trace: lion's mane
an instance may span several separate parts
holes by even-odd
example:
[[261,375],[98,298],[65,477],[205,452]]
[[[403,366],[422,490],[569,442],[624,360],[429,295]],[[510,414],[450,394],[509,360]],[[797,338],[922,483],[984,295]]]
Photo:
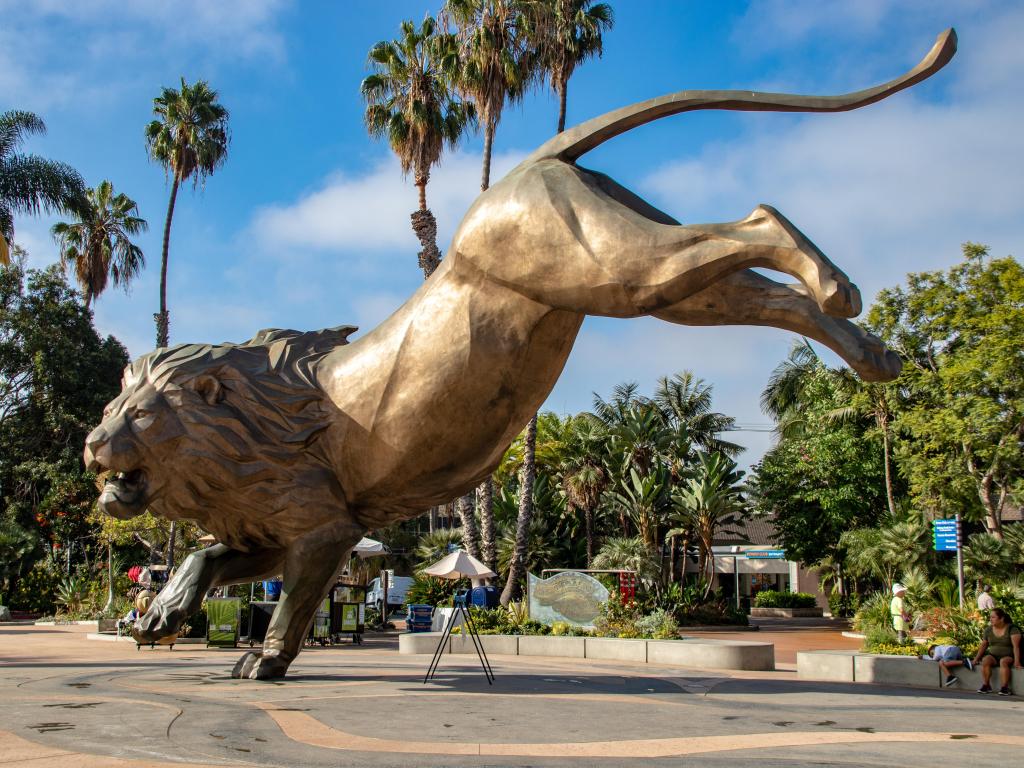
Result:
[[319,331],[263,330],[245,344],[187,345],[153,351],[135,362],[126,376],[125,389],[148,382],[162,393],[184,430],[174,455],[161,457],[158,467],[147,467],[148,472],[173,473],[167,494],[151,503],[152,510],[167,517],[194,519],[225,543],[242,550],[280,545],[345,510],[345,500],[326,445],[319,437],[332,423],[331,405],[316,382],[316,365],[329,351],[346,342],[353,325]]

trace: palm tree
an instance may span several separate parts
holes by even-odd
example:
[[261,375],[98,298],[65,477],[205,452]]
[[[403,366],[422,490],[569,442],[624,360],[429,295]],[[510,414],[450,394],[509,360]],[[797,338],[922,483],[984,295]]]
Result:
[[172,177],[172,185],[164,229],[161,262],[159,311],[154,317],[157,327],[156,347],[167,347],[169,342],[169,317],[166,298],[167,271],[170,231],[178,189],[182,182],[192,178],[194,187],[202,183],[226,162],[230,138],[228,128],[228,110],[217,102],[218,93],[201,80],[190,86],[182,76],[180,90],[165,87],[153,103],[153,112],[157,117],[147,125],[145,132],[147,146],[150,157],[160,163]]
[[641,537],[614,537],[606,540],[594,560],[594,567],[600,569],[633,571],[641,581],[648,585],[657,583],[660,576],[660,569],[657,559],[653,556],[647,543]]
[[419,191],[419,210],[412,214],[413,228],[423,247],[419,259],[425,278],[430,276],[441,260],[436,241],[436,222],[426,203],[426,190],[431,168],[439,163],[444,147],[454,148],[465,131],[476,119],[473,104],[458,99],[453,88],[459,65],[458,51],[453,35],[439,33],[435,20],[427,14],[418,30],[412,21],[402,21],[400,39],[379,42],[370,49],[369,58],[374,72],[363,81],[361,91],[367,104],[364,119],[371,136],[386,138],[399,160],[403,174],[413,173],[414,183]]
[[629,477],[624,479],[617,488],[611,491],[611,500],[617,506],[632,520],[640,538],[648,544],[653,556],[657,555],[659,542],[658,531],[666,505],[666,491],[669,486],[665,470],[659,467],[653,473],[642,475],[633,468],[629,469]]
[[524,451],[523,466],[520,478],[519,501],[515,540],[516,549],[509,568],[506,583],[501,595],[501,604],[506,605],[519,596],[520,584],[526,573],[530,526],[533,515],[533,492],[535,476],[535,453],[537,429],[537,420],[535,415],[527,425],[524,443]]
[[14,214],[19,213],[38,215],[41,211],[73,213],[81,206],[85,185],[77,171],[66,164],[32,155],[18,153],[19,146],[29,135],[44,135],[47,129],[42,119],[32,112],[14,110],[0,113],[0,264],[9,264],[9,245],[14,239]]
[[461,530],[452,528],[453,529],[443,529],[424,535],[418,540],[414,553],[416,560],[416,570],[420,570],[431,565],[448,555],[453,548],[457,549],[462,547],[463,541],[463,535]]
[[684,484],[672,489],[674,527],[665,534],[666,539],[692,531],[701,546],[699,571],[706,580],[705,598],[710,591],[711,575],[708,571],[712,561],[712,548],[715,534],[726,525],[738,523],[745,512],[745,503],[742,493],[744,489],[740,484],[744,473],[736,469],[736,463],[722,453],[702,454],[695,475]]
[[606,442],[605,432],[596,420],[584,414],[571,421],[566,454],[559,469],[562,490],[571,509],[584,512],[587,568],[591,567],[595,556],[594,514],[598,507],[601,497],[609,482],[609,475],[603,464],[602,458]]
[[720,439],[719,434],[734,428],[736,419],[711,410],[713,387],[689,371],[682,371],[671,378],[663,377],[658,381],[653,400],[667,422],[683,428],[691,442],[708,453],[722,453],[733,458],[744,449],[741,445]]
[[473,100],[484,130],[484,152],[480,191],[486,191],[489,186],[493,138],[505,104],[518,102],[537,73],[536,58],[529,41],[530,21],[528,17],[529,2],[525,0],[447,0],[443,10],[457,25],[462,61],[459,78],[459,89]]
[[66,267],[73,265],[77,281],[83,293],[87,307],[104,292],[109,278],[115,285],[127,286],[139,274],[145,263],[143,251],[132,242],[130,238],[148,230],[147,222],[139,217],[136,203],[124,194],[115,194],[111,182],[104,180],[98,187],[86,191],[84,203],[75,215],[76,221],[72,223],[60,222],[54,225],[51,231],[60,248],[62,264]]
[[542,0],[538,4],[535,36],[541,66],[548,75],[551,87],[559,97],[558,133],[564,132],[566,113],[566,100],[568,83],[576,67],[594,55],[600,56],[603,51],[602,34],[613,26],[613,11],[607,3],[594,4],[593,0]]
[[[228,110],[217,102],[218,93],[201,80],[190,86],[182,76],[179,90],[164,87],[159,97],[154,98],[153,112],[157,117],[148,124],[145,131],[147,147],[151,158],[161,163],[173,178],[163,236],[160,283],[159,312],[154,315],[157,329],[156,347],[166,347],[169,343],[169,316],[166,297],[169,238],[177,193],[181,182],[192,179],[194,189],[226,162],[230,137],[228,127]],[[172,521],[167,553],[168,570],[173,569],[176,523]]]

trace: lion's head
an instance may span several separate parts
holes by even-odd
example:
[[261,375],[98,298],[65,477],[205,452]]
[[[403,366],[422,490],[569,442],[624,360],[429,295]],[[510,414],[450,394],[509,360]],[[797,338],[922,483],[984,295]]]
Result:
[[[273,545],[344,504],[344,496],[318,435],[330,425],[329,406],[315,380],[315,364],[330,350],[342,344],[355,327],[347,326],[318,332],[262,331],[246,344],[195,345],[161,348],[140,358],[125,370],[122,393],[106,407],[103,422],[86,438],[85,463],[94,472],[110,472],[98,502],[104,512],[126,520],[148,510],[165,517],[196,519],[222,540],[244,549],[254,545]],[[301,507],[301,520],[293,513]]]

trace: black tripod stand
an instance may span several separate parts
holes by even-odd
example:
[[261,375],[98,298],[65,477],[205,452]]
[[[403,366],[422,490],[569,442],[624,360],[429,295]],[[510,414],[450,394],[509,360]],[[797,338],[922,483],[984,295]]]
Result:
[[435,674],[444,649],[445,644],[450,638],[457,616],[461,614],[464,619],[464,626],[474,646],[489,685],[493,685],[494,675],[485,651],[469,612],[465,606],[465,594],[455,597],[455,609],[447,621],[436,650],[423,682],[427,683]]

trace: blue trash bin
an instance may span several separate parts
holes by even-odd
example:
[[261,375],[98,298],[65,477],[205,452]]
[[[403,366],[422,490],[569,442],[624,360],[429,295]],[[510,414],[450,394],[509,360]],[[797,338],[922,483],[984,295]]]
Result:
[[467,603],[473,606],[484,608],[494,608],[498,606],[500,602],[500,594],[495,586],[478,586],[471,589]]

